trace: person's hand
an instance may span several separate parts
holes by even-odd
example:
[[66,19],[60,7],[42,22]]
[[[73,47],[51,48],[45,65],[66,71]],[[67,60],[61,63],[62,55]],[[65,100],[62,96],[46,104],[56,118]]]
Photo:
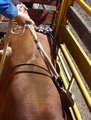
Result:
[[20,3],[15,6],[17,7],[19,11],[24,12],[28,13],[27,12],[28,8],[22,3]]
[[34,21],[31,19],[30,18],[28,14],[29,13],[19,11],[17,16],[14,18],[19,25],[24,26],[25,23],[27,22],[31,24],[34,24]]
[[[31,19],[30,18],[27,11],[28,9],[25,5],[17,0],[16,0],[17,2],[16,1],[16,6],[18,10],[18,15],[14,18],[15,20],[19,25],[24,26],[25,23],[27,22],[31,24],[34,24],[34,21]],[[12,1],[14,2],[15,0]]]

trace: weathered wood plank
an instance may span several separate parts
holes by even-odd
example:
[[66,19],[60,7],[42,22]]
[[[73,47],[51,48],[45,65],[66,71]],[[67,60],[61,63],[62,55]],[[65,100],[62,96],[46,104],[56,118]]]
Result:
[[84,44],[90,53],[91,51],[91,29],[84,20],[78,12],[71,6],[68,8],[67,17],[67,18],[73,27],[75,31],[76,31],[79,36],[81,40]]
[[91,71],[90,73],[91,69],[91,61],[87,56],[80,45],[79,45],[77,41],[73,36],[69,29],[68,28],[64,28],[63,30],[62,39],[70,53],[79,69],[83,76],[90,89],[91,89]]
[[0,32],[6,32],[7,31],[8,23],[9,22],[3,22],[1,23],[0,24]]
[[53,5],[56,6],[57,2],[57,0],[19,0],[23,2],[36,3],[49,5]]

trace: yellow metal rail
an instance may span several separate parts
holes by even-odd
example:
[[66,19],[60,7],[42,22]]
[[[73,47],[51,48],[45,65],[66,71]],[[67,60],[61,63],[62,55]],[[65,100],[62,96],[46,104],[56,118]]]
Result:
[[[74,81],[76,82],[79,89],[83,97],[90,112],[91,112],[91,97],[88,92],[81,76],[80,75],[78,70],[77,69],[77,65],[80,71],[81,71],[83,76],[85,76],[85,81],[89,86],[90,90],[91,88],[91,60],[87,55],[83,49],[77,41],[77,39],[73,34],[71,30],[69,29],[68,24],[69,26],[69,21],[66,17],[67,11],[69,6],[73,6],[76,2],[90,17],[91,15],[91,8],[82,0],[62,0],[62,4],[61,4],[59,16],[58,21],[55,32],[55,37],[59,45],[59,47],[57,55],[57,61],[59,65],[60,69],[60,74],[62,77],[64,84],[64,85],[69,91],[73,86]],[[75,102],[75,105],[71,108],[69,108],[70,111],[72,115],[73,120],[82,120],[82,117],[78,109],[78,107]],[[69,70],[70,69],[71,74],[70,76]],[[85,71],[83,68],[84,65]]]
[[76,0],[76,1],[83,9],[90,17],[91,15],[91,8],[82,0]]

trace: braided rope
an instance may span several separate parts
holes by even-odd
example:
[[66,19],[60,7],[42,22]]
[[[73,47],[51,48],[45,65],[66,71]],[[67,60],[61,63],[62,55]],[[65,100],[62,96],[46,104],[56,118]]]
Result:
[[52,22],[52,26],[51,26],[53,30],[55,30],[58,18],[59,11],[62,0],[57,0],[56,9],[56,10],[53,17]]
[[11,29],[11,33],[15,35],[19,35],[23,33],[25,30],[25,25],[24,27],[20,27],[18,28],[22,30],[21,31],[17,33],[18,32],[14,32],[14,30],[17,30],[17,28]]
[[[44,60],[45,64],[47,63],[48,70],[49,68],[52,74],[52,76],[55,76],[56,80],[59,76],[54,67],[51,61],[45,52],[39,40],[38,41],[38,37],[35,31],[33,26],[29,24],[27,24],[31,34],[32,34],[33,37],[37,47],[40,52],[41,55]],[[46,59],[46,63],[45,61]]]
[[8,47],[10,34],[12,25],[12,19],[9,19],[8,30],[7,30],[5,43],[2,56],[1,58],[0,67],[0,74],[1,76],[2,72],[5,60]]

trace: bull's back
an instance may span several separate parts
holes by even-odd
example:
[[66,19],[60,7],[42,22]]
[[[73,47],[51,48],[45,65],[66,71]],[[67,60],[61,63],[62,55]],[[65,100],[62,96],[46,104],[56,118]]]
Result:
[[[3,87],[0,94],[2,98],[1,101],[1,120],[24,120],[22,119],[29,120],[62,120],[62,112],[61,107],[62,109],[60,98],[56,88],[55,87],[52,81],[50,74],[44,69],[47,69],[43,60],[42,59],[40,54],[36,47],[36,46],[31,35],[27,29],[23,34],[17,36],[12,34],[11,33],[10,47],[11,45],[13,51],[12,55],[6,58],[6,60],[2,76],[0,79],[1,84]],[[50,58],[51,58],[50,53],[49,42],[48,44],[47,38],[45,35],[41,35],[40,32],[38,35],[41,43],[42,43],[44,49]]]

